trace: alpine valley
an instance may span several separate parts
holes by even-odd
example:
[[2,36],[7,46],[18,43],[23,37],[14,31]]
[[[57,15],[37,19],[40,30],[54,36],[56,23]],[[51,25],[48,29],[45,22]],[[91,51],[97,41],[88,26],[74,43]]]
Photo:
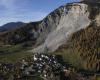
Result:
[[[44,68],[40,68],[43,70],[51,70],[45,75],[44,76],[45,72],[39,71],[34,72],[38,74],[34,78],[34,80],[100,80],[100,1],[98,0],[83,0],[79,2],[69,3],[66,4],[61,6],[46,16],[43,20],[35,22],[25,23],[20,22],[16,23],[12,23],[12,25],[6,24],[6,25],[10,26],[11,29],[4,29],[0,28],[1,29],[0,36],[0,62],[3,63],[11,63],[15,65],[19,62],[23,67],[24,64],[24,66],[28,65],[28,67],[24,67],[23,72],[18,73],[20,77],[17,74],[16,78],[11,79],[12,75],[6,79],[2,79],[5,80],[20,80],[18,79],[22,80],[33,80],[33,78],[28,78],[26,79],[25,77],[30,76],[28,75],[32,73],[27,73],[30,68],[34,67],[33,63],[34,63],[36,67],[37,64],[41,64],[41,65],[46,67]],[[58,66],[59,63],[61,68],[57,68]],[[20,68],[18,65],[18,70],[19,72]],[[2,73],[2,71],[0,71],[0,76]],[[39,70],[39,66],[39,65],[38,65],[37,68]],[[57,70],[53,68],[55,67],[58,69]],[[42,74],[42,78],[40,74],[40,72]],[[22,78],[23,76],[21,75],[25,75],[24,76],[24,78]],[[63,71],[64,71],[64,73],[60,73]],[[52,65],[56,66],[52,67]],[[63,74],[63,78],[62,76],[61,74]],[[61,72],[60,71],[59,69],[61,69]],[[37,79],[37,76],[38,75],[39,75]],[[51,61],[51,62],[48,61],[52,60]],[[59,72],[58,73],[58,74],[55,73]],[[48,65],[49,62],[49,67]],[[24,74],[23,73],[27,72]]]

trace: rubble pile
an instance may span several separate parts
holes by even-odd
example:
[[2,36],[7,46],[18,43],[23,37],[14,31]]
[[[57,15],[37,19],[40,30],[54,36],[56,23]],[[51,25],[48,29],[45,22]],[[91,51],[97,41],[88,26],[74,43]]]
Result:
[[[5,64],[1,63],[0,66],[0,80],[24,80],[28,79],[26,80],[30,80],[32,79],[36,80],[38,79],[34,79],[38,76],[42,78],[40,79],[47,80],[71,80],[70,73],[71,75],[71,70],[69,70],[65,67],[67,66],[64,66],[60,63],[58,61],[55,55],[50,56],[52,55],[40,54],[34,54],[33,56],[21,59],[20,61],[15,64],[7,64],[9,63]],[[83,80],[83,77],[82,79],[78,77],[78,79],[76,76],[77,80]]]

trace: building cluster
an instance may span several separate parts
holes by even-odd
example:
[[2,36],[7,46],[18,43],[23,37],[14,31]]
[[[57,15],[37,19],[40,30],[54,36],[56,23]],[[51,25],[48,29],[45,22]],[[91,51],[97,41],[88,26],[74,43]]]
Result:
[[36,80],[38,79],[34,79],[39,76],[40,77],[44,80],[71,80],[68,78],[70,78],[69,76],[71,72],[70,70],[66,69],[66,66],[64,66],[60,63],[57,60],[56,56],[54,55],[50,56],[52,55],[40,54],[34,54],[32,57],[24,58],[20,60],[20,61],[15,64],[5,64],[1,63],[0,66],[0,80],[27,80],[25,79],[29,80],[33,79]]

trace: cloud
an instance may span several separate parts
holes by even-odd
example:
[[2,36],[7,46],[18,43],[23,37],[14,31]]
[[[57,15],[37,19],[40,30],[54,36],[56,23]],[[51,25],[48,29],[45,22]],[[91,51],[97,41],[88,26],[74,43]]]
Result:
[[13,5],[14,7],[14,1],[16,0],[0,0],[0,5],[1,5],[6,8],[8,9],[12,7]]
[[[43,11],[35,10],[32,9],[27,7],[27,6],[25,8],[24,6],[28,3],[26,2],[23,3],[22,1],[24,0],[19,0],[21,1],[17,0],[0,0],[0,8],[2,8],[0,10],[0,14],[1,12],[0,17],[0,25],[10,22],[15,21],[13,22],[21,21],[25,22],[36,21],[43,19],[48,13]],[[28,5],[28,7],[29,6],[31,5]],[[3,9],[5,10],[1,10],[2,9]],[[20,1],[20,5],[19,3]]]

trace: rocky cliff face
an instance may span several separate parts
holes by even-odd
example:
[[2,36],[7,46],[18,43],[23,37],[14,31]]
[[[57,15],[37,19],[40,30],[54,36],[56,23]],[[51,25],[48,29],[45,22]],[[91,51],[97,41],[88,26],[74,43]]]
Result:
[[[69,57],[66,58],[68,54],[67,53],[69,53],[69,55],[71,56],[72,59],[72,61],[70,61],[71,59],[69,59],[69,62],[73,62],[71,64],[77,63],[77,66],[76,67],[79,67],[79,65],[81,65],[81,67],[80,68],[85,69],[85,70],[93,71],[96,72],[96,71],[100,71],[100,57],[99,57],[100,54],[99,53],[100,53],[100,45],[99,45],[100,44],[100,3],[98,1],[94,3],[90,1],[81,2],[81,3],[71,3],[71,4],[67,4],[59,8],[52,13],[48,15],[52,17],[47,17],[48,20],[50,18],[50,20],[46,22],[48,22],[48,25],[52,23],[54,23],[53,26],[52,25],[51,26],[49,26],[49,29],[46,29],[46,27],[48,27],[48,26],[45,26],[45,28],[42,29],[42,32],[41,35],[39,35],[39,38],[37,39],[37,42],[42,42],[42,44],[40,43],[40,45],[37,46],[35,49],[32,50],[32,52],[38,52],[38,53],[42,53],[42,52],[53,52],[57,50],[59,54],[59,47],[63,45],[67,44],[67,47],[65,48],[65,52],[62,51],[61,53],[61,55],[63,55],[64,58],[67,59],[68,62],[68,59],[67,58]],[[57,15],[57,16],[54,16],[53,14],[56,13],[55,15]],[[76,59],[73,61],[74,58],[77,58],[77,60]],[[57,22],[54,22],[54,21],[57,21]],[[38,39],[39,39],[40,41],[38,41]],[[57,14],[59,14],[58,16]],[[64,48],[62,48],[64,50]],[[74,56],[72,56],[74,54]],[[74,62],[75,60],[76,62]],[[45,35],[45,38],[44,35]],[[77,56],[77,57],[74,57]],[[79,64],[78,64],[79,61]]]
[[[67,41],[72,33],[79,31],[81,29],[83,29],[89,26],[92,22],[96,21],[96,25],[100,25],[99,20],[100,22],[99,17],[100,17],[96,12],[95,14],[96,8],[97,10],[99,6],[98,6],[99,4],[97,5],[96,4],[98,3],[94,3],[92,4],[97,6],[93,6],[93,10],[91,10],[92,8],[91,8],[92,6],[88,3],[89,4],[82,2],[78,3],[69,3],[60,7],[54,11],[52,12],[45,18],[41,21],[37,22],[35,22],[27,24],[24,26],[20,28],[13,31],[5,32],[7,33],[0,34],[0,41],[3,42],[1,41],[8,43],[16,43],[25,41],[30,40],[35,40],[36,46],[34,47],[36,48],[31,51],[36,52],[40,52],[38,53],[45,52],[52,52],[56,50],[56,49]],[[95,17],[93,16],[96,15]],[[2,37],[3,35],[3,39]],[[92,18],[94,19],[91,19]]]
[[[44,37],[44,43],[43,43],[38,47],[33,50],[33,52],[37,52],[54,51],[60,46],[66,42],[71,34],[79,30],[88,27],[91,22],[91,20],[89,18],[89,14],[90,14],[88,10],[88,5],[83,3],[71,3],[73,4],[68,4],[63,6],[58,9],[49,15],[48,14],[47,19],[48,19],[45,24],[47,23],[49,25],[42,26],[44,25],[44,21],[45,19],[43,20],[41,29],[42,31],[41,35],[38,37]],[[58,15],[57,13],[58,11]],[[52,16],[52,14],[54,15]],[[45,34],[45,38],[44,36]],[[54,13],[56,14],[54,14],[53,13]]]

